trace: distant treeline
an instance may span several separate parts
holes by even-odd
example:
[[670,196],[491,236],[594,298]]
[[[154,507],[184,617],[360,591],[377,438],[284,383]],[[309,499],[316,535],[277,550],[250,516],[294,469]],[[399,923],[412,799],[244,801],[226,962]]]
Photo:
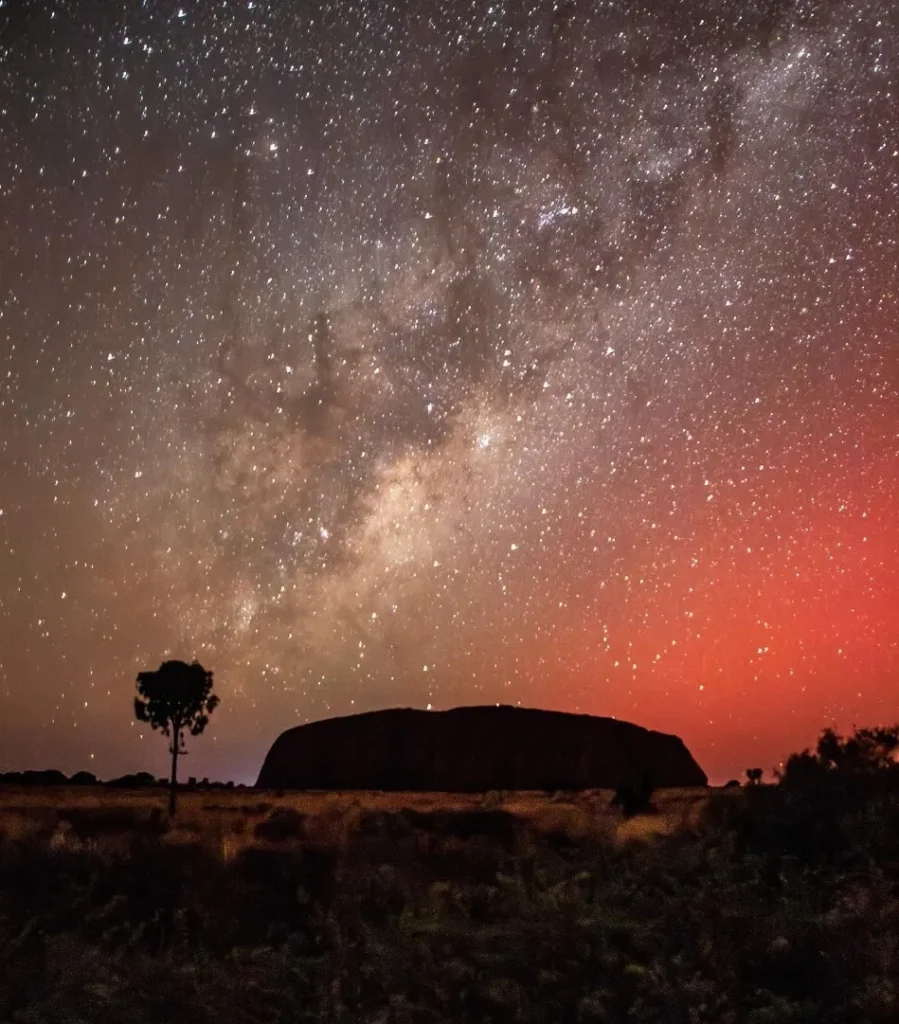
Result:
[[[107,781],[101,781],[92,773],[85,771],[78,771],[70,777],[55,769],[0,773],[0,785],[32,786],[39,787],[66,786],[102,786],[114,788],[138,788],[167,787],[171,784],[168,779],[159,779],[148,772],[138,772]],[[182,784],[180,788],[191,790],[222,789],[242,789],[246,787],[241,784],[237,785],[232,781],[224,782],[211,782],[207,777],[201,780],[191,777],[186,784]]]

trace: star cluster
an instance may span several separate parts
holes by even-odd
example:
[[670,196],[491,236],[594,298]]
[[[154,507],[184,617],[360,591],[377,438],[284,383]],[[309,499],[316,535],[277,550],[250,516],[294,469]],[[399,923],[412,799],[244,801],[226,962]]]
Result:
[[398,703],[437,707],[499,701],[613,715],[681,734],[714,780],[777,761],[828,725],[895,720],[899,672],[899,339],[899,13],[889,0],[503,0],[144,2],[92,5],[51,0],[0,5],[0,768],[48,764],[109,774],[160,763],[163,749],[128,720],[135,673],[168,657],[197,657],[214,672],[223,703],[190,768],[193,773],[251,779],[276,732],[299,721]]

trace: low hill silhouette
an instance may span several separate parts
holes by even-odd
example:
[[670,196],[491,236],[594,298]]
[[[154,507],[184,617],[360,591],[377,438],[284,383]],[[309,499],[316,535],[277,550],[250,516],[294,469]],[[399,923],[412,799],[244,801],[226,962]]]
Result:
[[257,782],[257,788],[478,792],[494,790],[572,790],[621,787],[646,779],[654,788],[705,786],[708,779],[680,738],[614,719],[508,706],[473,706],[437,712],[397,708],[329,719],[293,728],[279,735],[266,757]]

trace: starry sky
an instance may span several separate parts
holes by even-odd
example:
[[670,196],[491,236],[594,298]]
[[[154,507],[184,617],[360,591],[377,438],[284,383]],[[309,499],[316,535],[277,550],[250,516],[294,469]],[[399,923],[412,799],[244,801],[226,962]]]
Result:
[[0,0],[0,768],[51,767],[109,775],[166,768],[165,741],[132,721],[135,673],[175,656],[212,668],[222,703],[182,772],[251,782],[272,739],[297,722],[397,704],[427,707],[504,702],[616,716],[681,735],[714,782],[777,763],[833,722],[843,727],[899,720],[899,10],[888,0],[332,0],[322,3]]

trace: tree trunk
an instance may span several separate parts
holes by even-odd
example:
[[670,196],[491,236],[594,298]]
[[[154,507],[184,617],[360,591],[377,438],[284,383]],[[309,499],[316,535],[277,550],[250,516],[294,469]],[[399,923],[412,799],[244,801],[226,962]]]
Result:
[[173,730],[173,738],[171,750],[172,754],[172,762],[169,801],[169,814],[171,818],[175,818],[176,810],[177,765],[180,742],[180,729],[178,730]]

